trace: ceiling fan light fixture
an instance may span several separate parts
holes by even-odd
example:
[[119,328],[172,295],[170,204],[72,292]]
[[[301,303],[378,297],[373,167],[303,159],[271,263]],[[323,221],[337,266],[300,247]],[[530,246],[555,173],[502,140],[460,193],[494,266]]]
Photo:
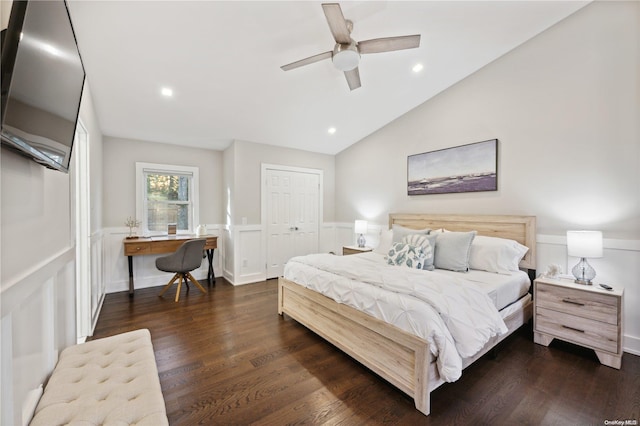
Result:
[[345,44],[336,44],[333,54],[332,59],[335,67],[342,71],[348,71],[352,70],[358,66],[360,59],[360,55],[357,48],[357,44],[353,42],[347,45]]
[[322,7],[331,33],[336,43],[333,50],[314,55],[280,67],[284,72],[323,60],[331,58],[334,65],[337,69],[343,72],[351,91],[361,87],[359,70],[360,54],[380,53],[419,48],[421,35],[419,34],[371,39],[358,42],[354,41],[351,35],[353,28],[353,22],[344,18],[340,4],[336,3],[323,3]]

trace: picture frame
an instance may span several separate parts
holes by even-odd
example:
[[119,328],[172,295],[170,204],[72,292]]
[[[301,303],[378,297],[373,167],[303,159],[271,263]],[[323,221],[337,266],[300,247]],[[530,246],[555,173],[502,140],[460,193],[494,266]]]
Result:
[[498,165],[498,138],[484,141],[407,156],[407,195],[413,195],[497,191]]

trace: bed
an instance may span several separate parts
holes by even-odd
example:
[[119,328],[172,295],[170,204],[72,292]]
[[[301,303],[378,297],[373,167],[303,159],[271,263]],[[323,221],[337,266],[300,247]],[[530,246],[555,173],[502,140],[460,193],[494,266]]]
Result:
[[[414,399],[416,408],[426,416],[430,413],[430,392],[445,382],[439,373],[436,360],[427,339],[325,296],[294,281],[280,276],[278,286],[278,314],[286,314],[322,337],[379,375]],[[398,225],[413,229],[445,229],[456,232],[475,231],[482,236],[503,238],[516,241],[529,249],[518,265],[528,272],[529,277],[535,276],[535,216],[477,215],[391,214],[389,218],[389,228]],[[530,297],[505,309],[509,312],[503,317],[506,332],[492,337],[473,355],[462,359],[462,369],[471,364],[532,318],[532,302]]]

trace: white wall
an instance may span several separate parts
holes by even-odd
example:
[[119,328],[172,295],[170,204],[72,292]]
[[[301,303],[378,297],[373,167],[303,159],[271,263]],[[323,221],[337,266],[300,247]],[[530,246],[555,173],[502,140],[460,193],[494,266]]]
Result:
[[[136,210],[135,187],[135,162],[145,162],[199,167],[200,208],[199,215],[201,224],[205,224],[209,233],[219,236],[218,247],[214,256],[214,269],[217,276],[222,274],[221,261],[224,250],[223,230],[220,224],[223,220],[224,200],[222,190],[223,171],[222,152],[213,150],[150,142],[109,137],[105,136],[102,153],[103,187],[104,255],[104,273],[107,293],[128,290],[128,266],[122,242],[128,233],[128,228],[123,225],[127,216],[135,216]],[[133,261],[135,288],[142,288],[162,285],[170,278],[170,274],[159,272],[155,266],[156,256],[135,256]],[[193,274],[198,279],[206,278],[207,261]]]
[[[324,226],[326,222],[331,222],[334,216],[335,172],[335,156],[236,140],[224,153],[225,176],[223,189],[228,208],[225,235],[225,248],[224,277],[233,284],[244,284],[264,280],[266,276],[266,254],[262,243],[264,232],[261,215],[262,165],[267,164],[322,170],[323,174],[323,223],[320,223],[319,244],[321,250],[327,248],[332,240],[332,228]],[[246,264],[241,264],[238,259],[247,259]]]
[[117,227],[124,226],[124,222],[128,216],[135,216],[136,210],[135,187],[135,162],[144,162],[198,167],[200,178],[200,208],[199,215],[201,223],[222,223],[223,216],[222,177],[222,153],[218,151],[167,144],[117,138],[105,136],[103,144],[103,153],[102,160],[104,177],[103,194],[103,218],[105,227]]
[[233,145],[235,152],[233,168],[235,197],[233,220],[233,224],[242,224],[242,218],[246,218],[246,224],[261,224],[260,214],[261,210],[261,164],[268,164],[316,169],[322,170],[324,176],[323,211],[324,221],[333,221],[335,209],[334,204],[335,182],[335,156],[287,148],[241,141],[234,141]]
[[[91,177],[90,184],[90,222],[92,234],[99,233],[102,229],[103,223],[103,138],[99,122],[92,101],[82,102],[82,108],[80,114],[81,119],[88,132],[89,136],[90,173]],[[86,84],[83,93],[84,98],[92,99],[91,94],[90,84]]]
[[[62,349],[76,343],[75,290],[75,258],[74,221],[71,196],[71,175],[47,169],[3,147],[1,151],[0,234],[0,300],[1,304],[0,317],[1,336],[0,357],[1,395],[0,424],[22,424],[22,408],[26,403],[28,393],[43,383],[52,370]],[[93,108],[90,91],[85,88],[80,110],[80,117],[87,127],[93,150],[99,154],[101,150],[101,133]],[[101,228],[99,212],[91,213],[96,229]],[[96,190],[99,195],[100,176],[95,179]]]
[[[538,216],[538,269],[541,273],[550,262],[564,265],[565,271],[576,262],[566,258],[564,235],[567,229],[599,229],[605,233],[605,258],[592,261],[601,281],[625,288],[625,328],[627,349],[640,354],[640,314],[635,307],[640,306],[640,284],[637,280],[640,256],[640,113],[640,2],[595,2],[480,70],[336,156],[336,221],[348,223],[360,217],[384,226],[389,212],[400,212],[529,214]],[[407,196],[406,165],[408,155],[485,140],[499,138],[498,192]]]

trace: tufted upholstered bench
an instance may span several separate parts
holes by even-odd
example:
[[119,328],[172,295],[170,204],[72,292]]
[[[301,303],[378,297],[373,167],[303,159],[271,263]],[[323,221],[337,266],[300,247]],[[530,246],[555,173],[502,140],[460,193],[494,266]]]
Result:
[[150,334],[147,329],[141,329],[65,348],[62,352],[36,409],[31,426],[44,425],[48,426],[74,424],[91,425],[168,425],[165,406],[159,381]]

